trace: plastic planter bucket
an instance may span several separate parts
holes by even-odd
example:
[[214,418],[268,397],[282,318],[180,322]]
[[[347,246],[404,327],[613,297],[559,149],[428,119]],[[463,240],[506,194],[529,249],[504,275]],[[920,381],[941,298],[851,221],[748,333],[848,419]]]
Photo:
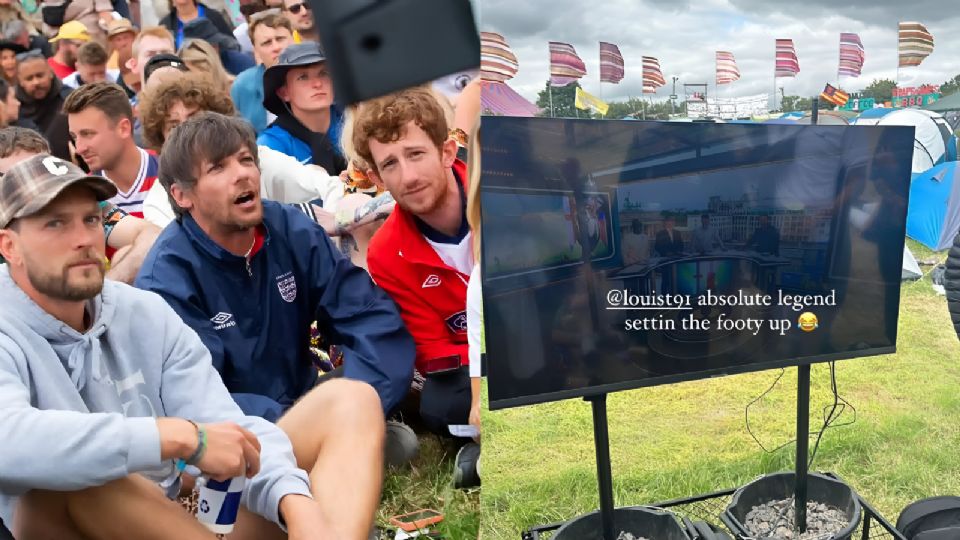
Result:
[[[782,472],[764,476],[738,489],[734,494],[722,517],[723,521],[738,538],[747,539],[767,540],[773,537],[755,537],[750,535],[745,526],[747,513],[754,507],[775,500],[786,499],[793,495],[795,487],[795,472]],[[852,488],[846,484],[830,477],[814,473],[808,473],[808,500],[834,507],[844,511],[848,519],[848,526],[828,538],[834,540],[845,540],[851,537],[861,520],[862,510],[858,497]]]
[[[638,537],[644,537],[650,540],[690,540],[683,527],[673,514],[666,511],[642,507],[627,507],[614,509],[614,534],[619,535],[621,531],[626,531]],[[564,525],[550,538],[553,540],[602,540],[601,514],[597,511],[577,517]]]

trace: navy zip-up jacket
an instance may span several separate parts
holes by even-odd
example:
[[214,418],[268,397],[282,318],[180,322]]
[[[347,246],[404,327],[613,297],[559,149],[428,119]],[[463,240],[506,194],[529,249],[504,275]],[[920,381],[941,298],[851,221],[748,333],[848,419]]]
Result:
[[250,260],[227,252],[206,235],[189,215],[166,226],[143,263],[135,283],[137,287],[159,293],[191,328],[195,329],[212,354],[213,362],[242,411],[274,421],[317,383],[318,374],[309,354],[309,325],[315,319],[322,334],[344,351],[344,376],[371,384],[378,392],[385,412],[389,411],[406,395],[412,375],[415,352],[413,340],[404,325],[395,304],[370,278],[364,270],[353,265],[332,243],[323,230],[294,207],[263,200],[263,224],[266,230],[263,246]]

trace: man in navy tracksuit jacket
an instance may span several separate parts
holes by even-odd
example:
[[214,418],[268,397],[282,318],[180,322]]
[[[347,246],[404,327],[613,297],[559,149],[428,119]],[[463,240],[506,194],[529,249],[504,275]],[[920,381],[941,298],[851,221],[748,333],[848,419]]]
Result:
[[344,354],[344,376],[369,383],[379,394],[384,411],[390,411],[406,394],[411,378],[415,347],[392,300],[375,285],[364,270],[353,265],[332,243],[322,229],[294,207],[263,200],[263,218],[256,242],[258,247],[250,259],[232,254],[210,238],[189,213],[165,228],[143,264],[135,286],[159,293],[198,334],[211,352],[214,364],[243,412],[275,421],[298,399],[315,386],[318,376],[309,351],[309,325],[316,319],[321,333],[340,346]]
[[[290,538],[319,534],[326,538],[367,538],[379,504],[387,430],[383,416],[403,398],[410,384],[415,347],[392,300],[335,248],[323,230],[297,209],[260,199],[260,176],[255,135],[246,120],[208,112],[196,115],[176,128],[166,142],[161,156],[159,180],[170,196],[179,218],[164,229],[142,266],[135,285],[159,293],[202,339],[222,380],[244,412],[273,420],[289,437],[299,467],[309,472],[311,493],[323,509],[323,519],[335,533],[327,535],[318,529],[290,531]],[[326,337],[344,350],[344,376],[317,384],[317,371],[308,352],[310,322],[315,320]],[[155,331],[146,319],[142,331]],[[289,512],[312,511],[295,507]]]

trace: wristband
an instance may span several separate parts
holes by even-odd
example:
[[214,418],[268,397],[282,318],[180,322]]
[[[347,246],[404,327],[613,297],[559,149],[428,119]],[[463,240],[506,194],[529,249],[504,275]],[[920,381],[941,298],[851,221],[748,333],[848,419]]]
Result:
[[176,464],[177,470],[182,473],[187,465],[196,465],[204,456],[207,446],[207,434],[205,428],[193,421],[188,419],[189,422],[196,428],[198,443],[196,448],[192,454],[186,460],[182,459],[177,459]]

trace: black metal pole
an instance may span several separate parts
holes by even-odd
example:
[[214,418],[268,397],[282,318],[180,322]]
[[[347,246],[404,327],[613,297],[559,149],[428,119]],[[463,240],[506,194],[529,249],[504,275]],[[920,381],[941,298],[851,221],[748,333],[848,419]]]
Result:
[[806,520],[808,477],[809,422],[810,382],[810,364],[798,366],[797,422],[796,457],[795,486],[795,526],[802,533],[806,532]]
[[610,456],[606,402],[606,393],[601,395],[588,397],[584,399],[590,401],[592,406],[599,495],[600,501],[600,513],[604,540],[615,540],[614,521],[614,505]]
[[[810,364],[798,366],[797,425],[795,479],[795,527],[801,534],[806,532],[807,519],[808,477],[809,427],[810,376]],[[818,125],[818,114],[819,98],[815,96],[812,100],[811,113],[811,125]]]

